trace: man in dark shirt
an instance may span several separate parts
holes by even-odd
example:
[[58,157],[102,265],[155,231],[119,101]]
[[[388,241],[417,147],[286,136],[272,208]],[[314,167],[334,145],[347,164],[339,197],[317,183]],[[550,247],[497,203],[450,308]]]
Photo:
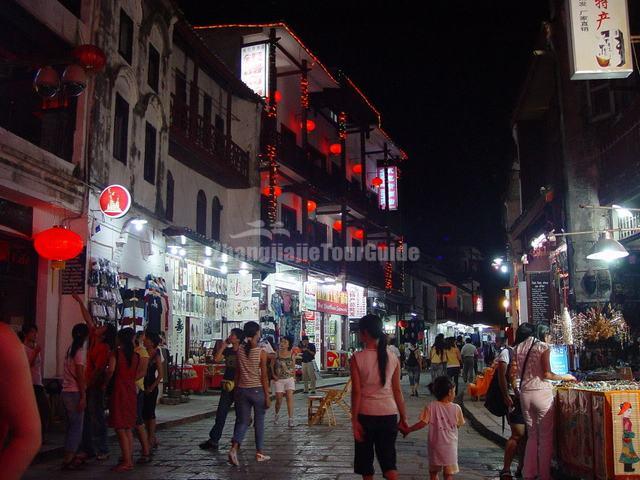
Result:
[[241,329],[233,328],[226,342],[221,342],[217,345],[215,355],[215,362],[225,361],[225,370],[223,375],[222,388],[214,425],[209,433],[209,439],[203,442],[199,445],[201,449],[208,450],[217,450],[228,413],[234,401],[234,391],[235,387],[234,383],[237,354],[241,339],[243,333]]
[[316,375],[314,363],[316,352],[316,348],[314,344],[309,342],[308,336],[303,336],[301,340],[300,347],[302,354],[302,373],[304,385],[304,392],[309,393],[309,382],[311,385],[311,393],[316,393]]

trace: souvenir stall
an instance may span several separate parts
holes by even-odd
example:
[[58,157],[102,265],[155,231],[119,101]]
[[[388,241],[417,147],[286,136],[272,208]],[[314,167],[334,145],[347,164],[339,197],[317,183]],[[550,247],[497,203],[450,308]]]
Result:
[[261,288],[259,271],[254,271],[265,267],[237,257],[232,249],[228,249],[215,242],[208,241],[199,235],[187,229],[173,227],[164,231],[167,238],[167,275],[170,280],[171,300],[170,313],[167,317],[167,341],[173,367],[170,374],[171,389],[175,391],[205,392],[208,388],[219,388],[225,365],[214,363],[215,342],[225,340],[232,328],[241,327],[248,320],[258,321]]
[[277,345],[281,336],[289,336],[293,338],[296,345],[302,334],[302,312],[301,297],[303,293],[303,285],[307,276],[305,271],[293,266],[277,262],[275,273],[269,275],[262,283],[267,289],[268,313],[261,318],[264,336]]
[[340,284],[334,282],[330,283],[328,282],[318,286],[317,293],[317,312],[321,315],[320,320],[321,331],[320,333],[322,341],[320,348],[322,363],[322,368],[329,369],[338,369],[342,367],[341,362],[341,355],[346,353],[344,346],[345,342],[344,333],[344,325],[346,324],[348,316],[348,296],[346,291],[342,291]]

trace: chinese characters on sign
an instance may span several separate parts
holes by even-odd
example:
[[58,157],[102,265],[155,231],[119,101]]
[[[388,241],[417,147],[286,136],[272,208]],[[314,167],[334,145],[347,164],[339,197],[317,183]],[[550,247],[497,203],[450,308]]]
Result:
[[267,44],[260,44],[241,48],[241,80],[252,90],[258,95],[262,97],[267,96],[268,74],[268,48]]
[[317,295],[317,311],[337,315],[348,315],[348,304],[347,293],[331,287],[323,287],[318,288]]
[[[397,166],[387,167],[387,179],[389,186],[388,199],[389,197],[389,210],[397,210],[398,206],[397,170]],[[384,167],[378,169],[378,175],[383,181],[382,185],[380,185],[378,194],[379,198],[379,205],[381,209],[386,209],[386,193],[385,191],[387,187],[385,180],[385,170]]]
[[367,314],[367,300],[364,288],[353,284],[347,283],[346,290],[347,288],[348,302],[348,317],[353,318],[360,318]]
[[626,78],[633,72],[631,42],[626,0],[568,0],[570,19],[568,33],[571,50],[571,80],[577,80]]
[[304,289],[303,296],[303,307],[305,311],[315,311],[317,308],[317,284],[314,282],[304,282],[303,289]]

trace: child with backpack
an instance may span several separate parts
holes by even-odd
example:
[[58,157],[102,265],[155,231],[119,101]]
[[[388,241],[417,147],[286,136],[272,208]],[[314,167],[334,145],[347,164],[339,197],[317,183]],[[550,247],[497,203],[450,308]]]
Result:
[[455,474],[459,472],[458,461],[458,430],[465,422],[462,412],[461,407],[453,402],[455,398],[455,385],[446,375],[437,378],[429,385],[429,389],[436,399],[424,408],[417,423],[401,433],[405,436],[412,432],[429,426],[428,445],[429,467],[430,480],[437,480],[439,472],[443,470],[444,480],[452,480]]

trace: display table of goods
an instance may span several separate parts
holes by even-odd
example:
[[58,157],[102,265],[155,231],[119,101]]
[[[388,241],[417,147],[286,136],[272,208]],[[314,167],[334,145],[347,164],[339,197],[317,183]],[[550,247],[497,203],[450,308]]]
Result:
[[636,450],[639,446],[640,418],[640,382],[617,380],[611,381],[589,381],[560,384],[556,391],[556,419],[557,455],[563,471],[580,478],[599,479],[625,479],[640,478],[640,458]]

